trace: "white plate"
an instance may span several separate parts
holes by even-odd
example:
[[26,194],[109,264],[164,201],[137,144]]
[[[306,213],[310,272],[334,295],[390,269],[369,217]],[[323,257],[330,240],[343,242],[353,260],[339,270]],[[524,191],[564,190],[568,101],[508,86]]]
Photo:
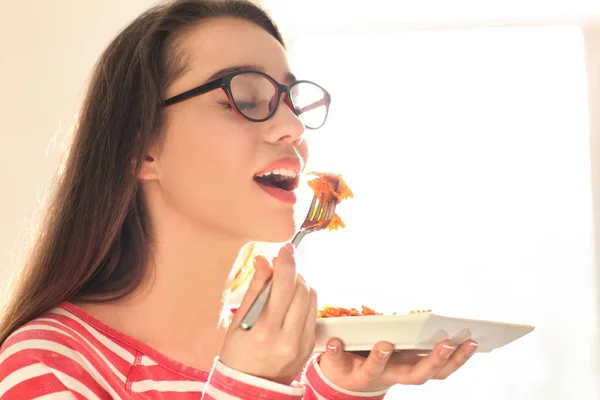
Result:
[[449,339],[458,345],[469,339],[475,340],[479,345],[477,352],[485,353],[501,347],[531,332],[534,326],[508,323],[447,317],[430,313],[416,313],[407,315],[393,316],[384,315],[322,318],[317,321],[316,341],[315,352],[324,352],[327,340],[336,337],[343,341],[345,351],[370,351],[378,341],[386,341],[394,344],[396,350],[406,349],[431,350],[440,340]]

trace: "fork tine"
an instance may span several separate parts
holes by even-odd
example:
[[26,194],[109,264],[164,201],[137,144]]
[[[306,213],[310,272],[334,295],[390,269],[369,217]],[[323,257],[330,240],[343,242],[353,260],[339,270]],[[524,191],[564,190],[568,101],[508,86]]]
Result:
[[317,195],[315,194],[309,207],[308,214],[307,212],[306,220],[312,220],[314,213],[316,209],[317,203]]
[[318,216],[317,220],[322,221],[326,216],[328,214],[329,202],[324,202],[323,204],[322,202],[321,212]]
[[323,209],[324,205],[322,201],[318,201],[318,205],[316,208],[314,213],[311,218],[311,221],[316,221],[320,220],[320,217],[323,211]]

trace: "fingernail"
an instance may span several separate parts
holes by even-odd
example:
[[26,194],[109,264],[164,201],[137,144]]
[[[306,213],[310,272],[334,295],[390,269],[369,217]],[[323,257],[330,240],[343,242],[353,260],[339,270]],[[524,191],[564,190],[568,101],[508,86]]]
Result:
[[469,344],[469,348],[467,354],[469,356],[473,355],[477,350],[478,348],[478,344],[474,342],[472,342]]
[[440,353],[442,358],[445,359],[449,358],[456,348],[453,346],[444,345]]
[[327,346],[331,351],[332,352],[336,352],[337,350],[337,346],[333,345],[329,345]]
[[391,353],[391,351],[385,351],[381,349],[379,349],[379,355],[383,358],[384,358],[388,357]]

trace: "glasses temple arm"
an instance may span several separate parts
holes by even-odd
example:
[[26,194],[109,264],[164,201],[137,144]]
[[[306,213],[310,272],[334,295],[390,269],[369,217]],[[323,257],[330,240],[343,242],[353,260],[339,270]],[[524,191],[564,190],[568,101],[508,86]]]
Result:
[[323,98],[315,102],[311,103],[304,107],[298,109],[298,112],[302,114],[303,113],[310,111],[322,106],[327,106],[327,103],[325,98]]

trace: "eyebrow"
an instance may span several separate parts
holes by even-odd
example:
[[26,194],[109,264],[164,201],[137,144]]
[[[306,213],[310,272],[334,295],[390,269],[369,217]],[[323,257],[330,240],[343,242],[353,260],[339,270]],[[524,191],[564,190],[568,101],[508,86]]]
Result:
[[[255,64],[242,64],[224,68],[219,70],[210,76],[206,81],[207,82],[217,79],[229,74],[241,71],[248,70],[257,70],[261,72],[265,72],[263,68]],[[288,72],[284,79],[284,83],[290,84],[294,83],[298,80],[292,72]]]

